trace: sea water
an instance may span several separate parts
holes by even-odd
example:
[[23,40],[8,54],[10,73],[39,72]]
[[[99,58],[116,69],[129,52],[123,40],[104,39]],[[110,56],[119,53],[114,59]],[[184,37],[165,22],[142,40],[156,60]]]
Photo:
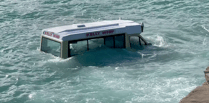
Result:
[[[0,0],[0,103],[177,103],[191,91],[196,87],[200,85],[205,81],[203,72],[209,64],[209,18],[209,0],[115,0]],[[50,54],[40,52],[40,40],[41,30],[45,28],[81,23],[92,22],[106,20],[117,20],[120,18],[123,20],[131,20],[139,23],[143,22],[145,25],[144,31],[141,35],[149,42],[154,45],[148,46],[143,49],[133,51],[129,51],[125,49],[103,49],[96,51],[92,51],[66,59],[61,59]]]

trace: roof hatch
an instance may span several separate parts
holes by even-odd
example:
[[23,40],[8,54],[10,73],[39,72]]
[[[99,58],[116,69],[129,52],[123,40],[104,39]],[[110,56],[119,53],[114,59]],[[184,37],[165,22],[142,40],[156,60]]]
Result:
[[85,27],[85,25],[84,24],[81,24],[77,25],[77,27]]

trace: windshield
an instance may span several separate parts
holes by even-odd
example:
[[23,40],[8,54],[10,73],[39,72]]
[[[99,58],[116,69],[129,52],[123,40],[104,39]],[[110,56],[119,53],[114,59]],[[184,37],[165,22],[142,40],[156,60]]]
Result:
[[56,56],[60,57],[60,53],[61,43],[54,41],[44,37],[42,37],[41,51],[43,51],[47,53],[50,53]]

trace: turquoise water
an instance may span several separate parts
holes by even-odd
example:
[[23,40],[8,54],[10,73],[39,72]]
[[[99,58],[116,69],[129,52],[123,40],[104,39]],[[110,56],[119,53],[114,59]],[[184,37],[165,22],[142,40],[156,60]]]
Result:
[[[177,103],[197,86],[201,85],[205,81],[203,72],[209,64],[209,38],[207,29],[209,29],[209,1],[205,0],[120,0],[29,0],[1,0],[0,3],[0,92],[0,103]],[[140,23],[143,22],[145,25],[145,29],[142,35],[144,38],[153,44],[153,46],[149,46],[141,50],[133,51],[129,51],[125,49],[102,49],[98,51],[92,51],[64,60],[39,51],[40,47],[40,37],[42,29],[52,27],[78,23],[91,22],[105,20],[116,20],[119,18],[130,20]]]

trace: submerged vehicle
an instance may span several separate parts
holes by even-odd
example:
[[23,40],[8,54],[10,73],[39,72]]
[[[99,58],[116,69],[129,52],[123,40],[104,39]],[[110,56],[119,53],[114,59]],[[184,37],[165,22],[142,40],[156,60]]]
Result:
[[150,45],[140,34],[144,31],[144,26],[142,22],[141,24],[128,20],[111,20],[109,21],[104,21],[88,23],[80,24],[76,24],[64,26],[50,28],[42,30],[41,39],[41,48],[40,50],[44,52],[53,54],[54,55],[65,59],[66,58],[94,49],[99,47],[104,46],[112,48],[131,48],[131,42],[130,38],[133,37],[137,37],[138,39],[139,45]]

